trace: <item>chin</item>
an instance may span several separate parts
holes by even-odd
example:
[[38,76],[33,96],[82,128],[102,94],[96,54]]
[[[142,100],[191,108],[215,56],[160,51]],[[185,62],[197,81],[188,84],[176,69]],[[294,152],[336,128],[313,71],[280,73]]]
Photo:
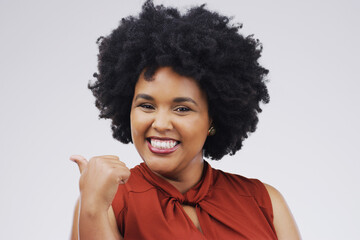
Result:
[[155,157],[150,157],[148,158],[143,158],[143,160],[150,169],[154,172],[163,176],[171,176],[174,171],[175,171],[176,167],[174,163],[169,158]]

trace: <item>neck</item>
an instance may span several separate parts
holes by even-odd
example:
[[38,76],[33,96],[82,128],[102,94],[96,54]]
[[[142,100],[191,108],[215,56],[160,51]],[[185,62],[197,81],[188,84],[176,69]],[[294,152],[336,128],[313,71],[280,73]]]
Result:
[[185,169],[181,171],[183,173],[176,176],[167,177],[159,175],[161,177],[167,181],[175,187],[179,192],[183,194],[196,185],[201,179],[203,172],[204,166],[204,162],[202,158],[201,159],[201,160],[192,161]]

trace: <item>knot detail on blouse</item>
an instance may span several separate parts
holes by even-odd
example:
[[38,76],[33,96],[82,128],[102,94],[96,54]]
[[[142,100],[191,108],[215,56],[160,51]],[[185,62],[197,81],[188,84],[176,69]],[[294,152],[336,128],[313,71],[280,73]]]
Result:
[[[170,183],[150,170],[146,164],[142,163],[131,170],[131,176],[126,184],[120,185],[112,204],[120,233],[127,239],[146,239],[150,240],[167,239],[181,240],[186,239],[190,240],[235,239],[277,239],[274,226],[271,200],[264,185],[258,179],[249,179],[239,175],[227,173],[212,168],[205,160],[202,177],[196,185],[183,194]],[[189,209],[184,206],[193,206],[198,220],[195,226],[194,217],[194,211],[188,213]]]
[[199,182],[193,187],[183,194],[180,192],[172,185],[164,179],[160,177],[153,173],[145,163],[141,163],[139,169],[143,175],[145,179],[162,192],[170,198],[173,198],[181,204],[187,205],[195,207],[200,204],[199,203],[205,199],[209,191],[211,185],[212,175],[212,168],[208,166],[208,162],[204,161],[204,165],[203,172],[202,176]]

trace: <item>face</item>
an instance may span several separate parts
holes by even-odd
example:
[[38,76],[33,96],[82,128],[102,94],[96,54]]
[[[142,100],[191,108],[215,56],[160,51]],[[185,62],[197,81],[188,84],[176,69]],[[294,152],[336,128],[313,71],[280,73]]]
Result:
[[141,157],[152,171],[165,177],[175,179],[180,178],[184,174],[191,174],[202,166],[203,162],[202,150],[211,122],[208,115],[208,107],[205,93],[200,88],[194,79],[177,74],[170,67],[163,67],[158,69],[151,81],[145,80],[143,74],[141,74],[136,85],[130,114],[132,139],[135,146]]

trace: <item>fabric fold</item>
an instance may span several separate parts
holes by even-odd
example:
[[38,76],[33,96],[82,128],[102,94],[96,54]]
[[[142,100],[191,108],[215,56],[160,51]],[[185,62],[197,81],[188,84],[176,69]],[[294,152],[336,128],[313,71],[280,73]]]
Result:
[[[152,172],[144,162],[131,170],[131,176],[126,184],[120,185],[113,202],[113,207],[117,220],[118,226],[125,239],[197,239],[277,239],[273,223],[271,201],[266,189],[260,181],[243,177],[239,175],[225,173],[219,170],[211,168],[210,164],[204,161],[203,175],[198,183],[184,194],[180,192],[172,185],[164,179]],[[181,205],[194,206],[202,232],[198,230]],[[121,210],[126,207],[126,211]]]
[[212,169],[206,161],[204,161],[204,167],[202,176],[199,182],[193,187],[183,194],[180,192],[172,185],[168,182],[151,171],[145,163],[141,163],[139,166],[139,169],[147,181],[154,186],[165,193],[167,195],[174,198],[182,204],[193,206],[195,206],[201,201],[205,198],[209,190],[211,184],[212,174]]

